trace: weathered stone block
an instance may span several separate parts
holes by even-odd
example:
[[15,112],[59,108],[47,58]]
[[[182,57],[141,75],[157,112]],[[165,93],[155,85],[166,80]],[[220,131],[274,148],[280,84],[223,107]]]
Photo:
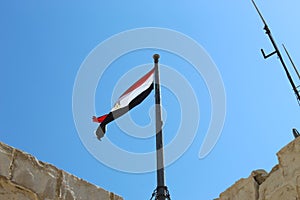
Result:
[[297,200],[297,193],[295,187],[292,185],[289,184],[285,185],[275,191],[270,195],[269,195],[262,199],[264,200]]
[[298,197],[300,197],[300,176],[297,176],[296,181],[296,189]]
[[265,200],[266,196],[269,196],[275,191],[284,185],[284,180],[282,174],[282,170],[279,165],[276,165],[271,171],[269,174],[269,175],[265,181],[260,185],[259,190],[259,200]]
[[261,169],[253,171],[252,171],[251,175],[257,183],[259,185],[261,185],[266,179],[269,175],[265,170]]
[[13,157],[13,148],[10,147],[0,142],[0,176],[3,176],[9,179],[10,174],[9,171],[10,171],[10,167]]
[[234,184],[234,185],[229,188],[224,192],[220,194],[220,196],[219,200],[257,200],[258,196],[258,185],[257,183],[252,176],[251,176],[246,179],[241,179]]
[[[258,191],[257,194],[258,200],[300,200],[300,137],[298,137],[283,148],[277,153],[279,164],[274,167],[269,174],[265,173],[260,170],[252,172],[251,175],[258,184],[257,187]],[[220,198],[217,200],[223,200],[248,199],[253,197],[253,186],[249,180],[250,176],[248,179],[243,179],[239,181],[220,195]]]
[[93,185],[83,180],[76,177],[65,172],[62,172],[62,183],[60,191],[60,196],[58,196],[62,199],[69,200],[73,200],[77,199],[84,200],[96,199],[103,200],[122,200],[122,198],[120,197]]
[[110,192],[104,190],[85,181],[60,170],[53,166],[42,162],[30,155],[22,152],[6,145],[0,142],[0,200],[51,200],[119,200],[123,200],[122,198]]
[[30,191],[25,188],[15,185],[15,184],[8,180],[4,177],[0,177],[0,199],[3,200],[39,200],[37,196],[34,192]]
[[17,150],[15,154],[14,164],[12,172],[12,181],[35,192],[41,199],[55,199],[56,195],[56,190],[58,174],[58,169],[48,164],[46,164],[37,160],[32,156],[24,153]]
[[295,177],[295,173],[298,172],[299,175],[300,169],[300,155],[299,157],[300,151],[300,137],[298,137],[286,146],[280,150],[277,154],[279,160],[279,164],[282,169],[283,174],[284,178],[289,180]]

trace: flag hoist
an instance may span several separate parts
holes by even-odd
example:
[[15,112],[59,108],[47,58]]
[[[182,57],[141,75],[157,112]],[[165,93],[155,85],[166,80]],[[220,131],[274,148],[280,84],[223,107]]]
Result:
[[162,131],[163,121],[162,123],[161,107],[159,73],[159,67],[158,62],[160,57],[157,53],[153,55],[154,63],[154,68],[136,82],[130,87],[121,95],[117,101],[114,106],[108,114],[98,117],[93,116],[93,121],[100,123],[100,124],[96,131],[96,135],[99,140],[103,137],[106,131],[106,125],[116,119],[120,117],[139,104],[150,94],[153,89],[155,89],[155,95],[156,129],[156,147],[157,181],[157,186],[152,195],[151,199],[155,198],[155,200],[170,200],[169,190],[165,184],[164,165],[163,136]]

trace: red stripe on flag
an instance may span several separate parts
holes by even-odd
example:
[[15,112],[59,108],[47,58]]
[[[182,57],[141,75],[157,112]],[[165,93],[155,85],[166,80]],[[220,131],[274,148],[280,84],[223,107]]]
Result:
[[98,117],[93,117],[93,122],[98,122],[99,123],[103,122],[108,115],[107,113],[106,115],[105,115]]
[[131,92],[140,86],[153,74],[155,69],[154,68],[150,71],[140,79],[136,82],[121,95],[120,98],[127,94]]

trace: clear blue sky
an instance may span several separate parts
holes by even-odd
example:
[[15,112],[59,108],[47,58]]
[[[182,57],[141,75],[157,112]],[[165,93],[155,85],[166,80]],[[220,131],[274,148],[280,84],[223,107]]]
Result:
[[[263,30],[263,25],[250,1],[184,1],[180,2],[168,1],[135,2],[111,1],[17,1],[0,2],[0,56],[1,60],[0,75],[0,141],[25,151],[45,161],[103,188],[116,193],[128,200],[149,199],[156,186],[156,176],[155,172],[136,174],[121,172],[104,165],[92,156],[81,141],[74,122],[72,110],[72,98],[74,83],[79,69],[84,60],[95,47],[111,36],[130,29],[148,27],[156,27],[172,29],[180,32],[192,38],[206,50],[217,66],[223,80],[226,93],[226,119],[221,136],[215,147],[205,159],[198,159],[199,150],[209,125],[211,114],[210,97],[202,77],[192,77],[193,72],[188,63],[167,52],[161,52],[161,63],[172,67],[189,80],[200,102],[201,118],[197,134],[190,148],[175,162],[166,168],[166,181],[173,199],[213,199],[240,178],[249,176],[252,170],[263,168],[269,171],[277,163],[276,152],[293,139],[291,131],[293,127],[300,129],[300,111],[294,95],[278,59],[274,57],[264,61],[259,49],[263,47],[267,53],[273,50],[268,39]],[[256,0],[258,5],[263,13],[281,50],[281,43],[285,43],[296,64],[300,63],[299,50],[300,38],[299,17],[300,2],[295,0],[267,2]],[[113,87],[122,76],[133,67],[147,63],[151,63],[154,50],[148,49],[123,56],[114,62],[98,85],[95,101],[96,115],[105,114],[110,108]],[[165,87],[162,91],[163,102],[167,115],[166,126],[164,130],[167,144],[171,139],[180,121],[175,97]],[[154,150],[154,141],[145,140],[145,150],[141,139],[136,143],[123,135],[114,121],[108,128],[107,137],[123,148],[131,151],[142,152],[146,150]],[[133,120],[142,125],[148,124],[149,119],[142,116],[152,107],[151,98],[130,113]],[[289,65],[295,81],[300,86],[300,82]]]

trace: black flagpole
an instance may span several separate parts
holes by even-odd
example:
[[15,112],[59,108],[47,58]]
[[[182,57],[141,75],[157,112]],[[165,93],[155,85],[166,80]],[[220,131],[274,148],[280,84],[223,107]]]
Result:
[[161,106],[160,93],[159,72],[158,65],[158,61],[160,57],[159,54],[154,54],[153,56],[155,68],[155,101],[156,121],[156,143],[157,175],[157,187],[154,194],[156,200],[161,200],[170,199],[169,193],[167,188],[165,184],[164,165],[163,143],[162,127]]

